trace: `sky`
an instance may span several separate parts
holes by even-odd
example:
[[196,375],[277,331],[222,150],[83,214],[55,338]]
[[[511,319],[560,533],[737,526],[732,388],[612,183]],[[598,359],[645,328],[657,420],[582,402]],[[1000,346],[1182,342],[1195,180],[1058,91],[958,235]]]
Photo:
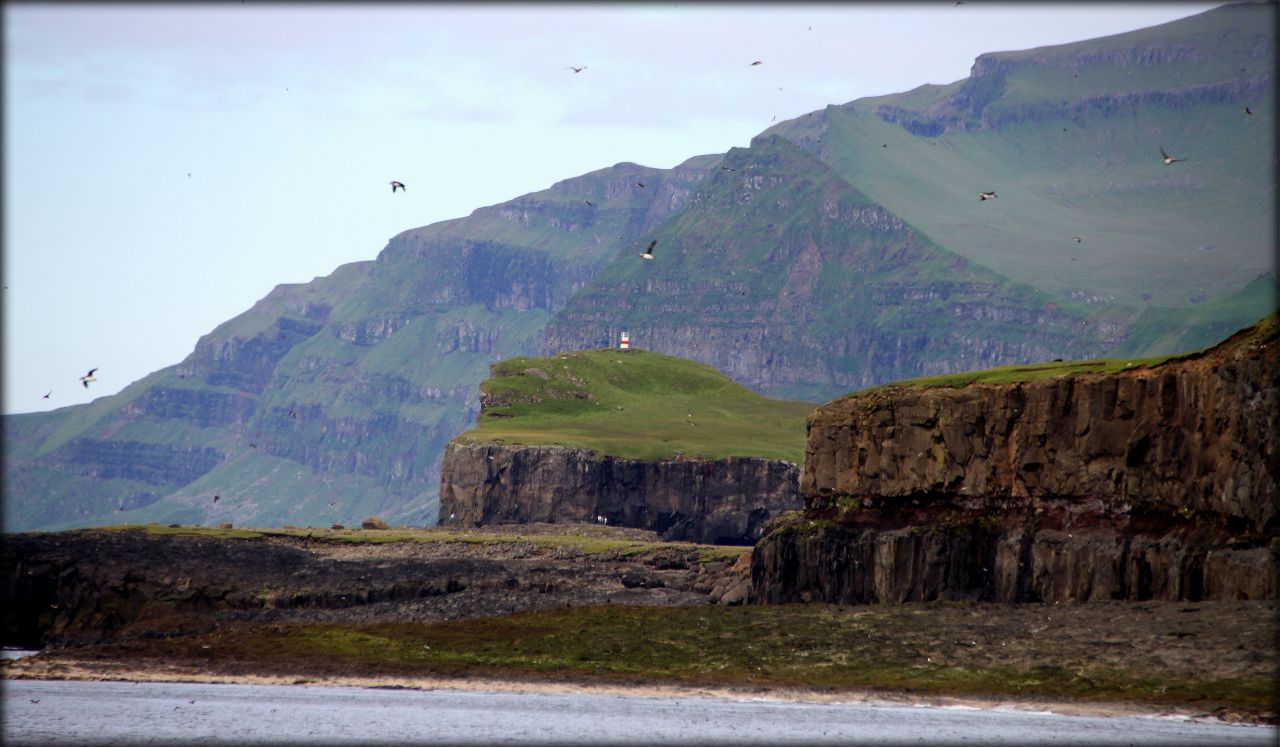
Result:
[[[978,54],[1080,41],[1164,23],[1203,12],[1223,3],[829,3],[391,4],[268,4],[250,1],[221,4],[4,3],[3,280],[3,413],[54,410],[116,393],[132,382],[186,358],[202,335],[246,310],[278,284],[307,282],[349,262],[373,260],[395,234],[547,188],[558,181],[623,162],[668,169],[690,157],[742,147],[771,124],[834,104],[964,79]],[[77,379],[97,367],[88,389]],[[390,180],[407,185],[393,195]]]

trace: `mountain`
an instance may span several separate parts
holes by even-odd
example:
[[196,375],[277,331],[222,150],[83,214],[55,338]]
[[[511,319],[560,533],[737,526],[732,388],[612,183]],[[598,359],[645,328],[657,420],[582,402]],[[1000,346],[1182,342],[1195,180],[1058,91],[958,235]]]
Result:
[[613,257],[617,246],[667,220],[719,157],[702,157],[665,171],[625,163],[558,183],[547,190],[393,237],[375,261],[351,263],[309,283],[279,286],[249,310],[202,337],[185,360],[88,405],[5,418],[5,522],[8,530],[130,522],[227,522],[273,526],[289,523],[356,523],[373,513],[401,522],[434,523],[441,453],[449,439],[472,424],[479,408],[478,387],[493,361],[535,352],[542,326],[567,298]]
[[[760,394],[818,402],[890,380],[1058,358],[1154,355],[1203,347],[1274,309],[1275,5],[1228,6],[1160,27],[1075,44],[981,56],[966,80],[834,106],[779,124],[728,154],[698,156],[669,171],[621,163],[456,219],[403,232],[372,261],[351,263],[309,283],[279,286],[249,310],[202,337],[189,357],[88,405],[4,418],[4,522],[10,531],[128,522],[228,522],[257,525],[351,523],[373,513],[403,524],[435,522],[443,445],[476,422],[479,386],[496,360],[616,344],[621,330],[639,347],[712,365]],[[1160,147],[1187,161],[1165,167]],[[655,261],[635,256],[655,239]]]
[[[1243,3],[1140,31],[1073,44],[980,56],[966,80],[827,108],[772,127],[725,159],[730,171],[717,171],[684,213],[654,233],[671,258],[665,269],[617,263],[602,273],[551,322],[543,352],[596,343],[625,328],[648,349],[707,361],[769,396],[823,399],[886,380],[1032,360],[1171,353],[1208,345],[1272,310],[1275,296],[1275,6]],[[881,239],[930,244],[966,264],[962,274],[939,273],[919,256],[866,256],[857,247],[879,247]],[[888,224],[856,226],[826,210],[825,199],[875,204]],[[744,250],[734,263],[722,260],[725,246]],[[1166,167],[1161,148],[1188,160]],[[965,282],[973,292],[968,298],[950,295]],[[609,298],[629,299],[610,313]],[[697,313],[663,314],[661,308],[693,310]],[[979,201],[982,191],[996,191],[997,199]],[[807,164],[783,143],[812,157]],[[983,280],[960,277],[989,271]]]

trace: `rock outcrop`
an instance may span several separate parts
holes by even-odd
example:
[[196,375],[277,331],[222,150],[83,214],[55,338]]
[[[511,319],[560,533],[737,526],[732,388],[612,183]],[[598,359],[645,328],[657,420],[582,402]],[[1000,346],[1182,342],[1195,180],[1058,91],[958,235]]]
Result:
[[1280,476],[1280,338],[1275,314],[1210,350],[1149,367],[1139,366],[1109,374],[1076,374],[1036,381],[960,388],[892,386],[835,401],[811,415],[801,488],[806,500],[805,514],[778,524],[756,549],[753,561],[753,600],[774,603],[811,599],[842,603],[944,599],[1059,602],[1098,599],[1275,599],[1280,527],[1277,517]]
[[660,461],[624,459],[584,450],[553,446],[515,446],[455,440],[447,446],[442,466],[440,524],[469,526],[540,522],[557,523],[605,521],[610,526],[635,527],[659,532],[664,539],[721,544],[751,544],[760,538],[767,520],[802,505],[798,489],[799,467],[783,461],[745,457],[710,460],[683,458]]

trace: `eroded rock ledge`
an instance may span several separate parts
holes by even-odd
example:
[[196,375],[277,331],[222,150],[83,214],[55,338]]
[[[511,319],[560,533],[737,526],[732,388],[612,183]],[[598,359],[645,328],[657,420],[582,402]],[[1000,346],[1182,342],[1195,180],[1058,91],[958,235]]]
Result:
[[721,544],[752,544],[761,537],[768,519],[802,506],[798,487],[799,467],[788,462],[738,456],[719,460],[683,459],[648,461],[617,458],[585,450],[554,446],[522,446],[456,441],[447,446],[442,465],[440,524],[468,526],[540,522],[562,523],[607,521],[608,525],[642,528],[659,532],[664,539]]
[[1275,315],[1212,349],[1158,365],[1108,374],[1082,374],[1007,385],[971,385],[962,389],[890,387],[833,402],[811,415],[801,488],[807,509],[774,525],[753,553],[753,601],[771,603],[816,600],[844,603],[945,599],[1061,602],[1100,599],[1275,599],[1280,538],[1277,516],[1280,475],[1278,328]]

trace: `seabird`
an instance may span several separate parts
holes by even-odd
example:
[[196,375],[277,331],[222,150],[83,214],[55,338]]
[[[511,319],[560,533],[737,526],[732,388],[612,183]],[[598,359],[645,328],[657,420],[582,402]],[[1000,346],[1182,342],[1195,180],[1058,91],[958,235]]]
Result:
[[215,503],[219,501],[220,500],[220,496],[215,494],[215,495],[213,498],[213,502]]
[[1252,115],[1253,113],[1248,105],[1244,107],[1244,112],[1248,115]]
[[50,390],[49,392],[44,395],[43,395],[42,399],[49,399],[51,395],[52,391]]
[[593,204],[592,202],[588,200],[584,200],[584,203],[588,206],[592,206]]
[[721,169],[724,170],[732,172],[736,170],[734,169],[726,166],[722,166]]
[[290,413],[291,418],[295,419],[295,421],[297,417],[296,410],[291,410]]
[[395,180],[391,180],[390,184],[392,188],[393,194],[396,192],[397,188],[403,191],[405,190],[405,185],[401,182]]
[[751,63],[750,66],[757,66],[762,64],[762,60],[758,60]]
[[650,243],[644,252],[640,256],[645,259],[651,260],[654,259],[653,250],[658,240],[654,239]]
[[993,191],[988,192],[980,192],[980,201],[985,201],[989,199],[993,199],[999,196]]
[[96,380],[93,375],[99,368],[91,368],[85,376],[81,376],[79,380],[83,383],[83,385],[87,390],[89,383]]
[[1076,243],[1080,243],[1082,242],[1082,238],[1078,236],[1073,236],[1072,238]]
[[575,74],[579,73],[587,68],[587,66],[576,67],[574,66],[570,66],[566,68],[572,70]]
[[1160,150],[1164,165],[1170,165],[1174,163],[1183,161],[1186,159],[1181,159],[1175,158],[1167,154],[1161,145]]
[[635,184],[639,187],[644,188],[645,186],[646,185],[642,182],[638,182]]

